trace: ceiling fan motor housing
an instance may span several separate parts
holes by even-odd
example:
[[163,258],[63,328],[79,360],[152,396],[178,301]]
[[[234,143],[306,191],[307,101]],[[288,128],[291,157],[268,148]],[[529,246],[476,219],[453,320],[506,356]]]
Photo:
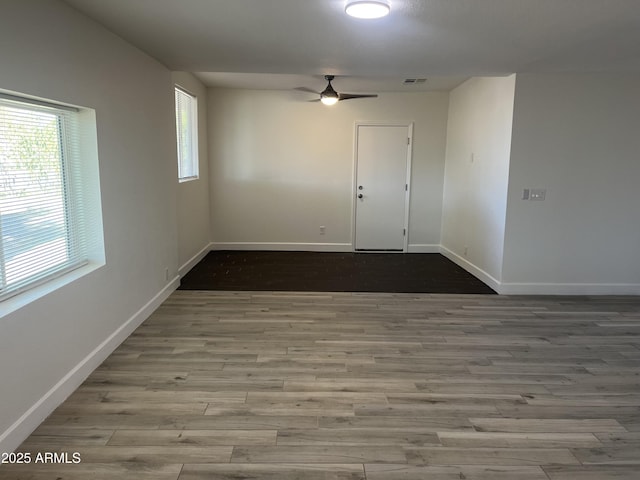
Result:
[[325,75],[325,79],[328,83],[327,87],[320,94],[320,99],[324,104],[329,105],[334,105],[337,101],[344,100],[360,98],[374,98],[378,96],[377,94],[354,94],[344,93],[340,94],[332,87],[331,81],[336,77],[333,75]]
[[334,76],[330,75],[325,76],[325,78],[328,82],[328,84],[324,91],[321,94],[321,98],[334,98],[338,99],[339,95],[332,86],[331,82],[334,78]]

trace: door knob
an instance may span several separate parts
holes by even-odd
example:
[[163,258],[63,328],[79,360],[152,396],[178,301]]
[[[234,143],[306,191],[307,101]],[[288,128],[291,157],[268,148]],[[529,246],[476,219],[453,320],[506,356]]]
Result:
[[358,198],[361,199],[363,198],[363,194],[358,194]]
[[363,190],[363,186],[361,185],[359,186],[358,187],[359,190]]

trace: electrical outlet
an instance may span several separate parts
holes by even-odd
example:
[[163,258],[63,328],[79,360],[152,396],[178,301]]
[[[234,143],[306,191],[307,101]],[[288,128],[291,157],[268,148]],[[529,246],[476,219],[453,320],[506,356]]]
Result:
[[530,189],[527,188],[523,190],[522,199],[523,200],[529,200],[530,196]]
[[167,268],[165,268],[165,280],[168,281],[169,279],[169,269]]
[[468,246],[464,246],[464,256],[467,256],[468,254]]
[[326,227],[324,226],[320,226],[319,229],[320,235],[324,235],[326,231]]
[[545,200],[546,193],[546,189],[531,189],[530,200],[535,201],[541,201]]

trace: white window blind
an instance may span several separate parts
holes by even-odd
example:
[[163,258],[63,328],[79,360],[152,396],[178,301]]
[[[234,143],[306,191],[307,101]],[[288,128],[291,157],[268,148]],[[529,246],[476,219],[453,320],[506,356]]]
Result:
[[180,181],[192,180],[198,178],[198,148],[197,125],[197,101],[196,97],[181,89],[176,86],[175,91],[176,120],[178,163],[178,176]]
[[86,263],[87,259],[87,242],[85,232],[85,219],[79,185],[80,171],[78,113],[67,107],[49,106],[43,102],[22,101],[3,95],[0,99],[0,301]]

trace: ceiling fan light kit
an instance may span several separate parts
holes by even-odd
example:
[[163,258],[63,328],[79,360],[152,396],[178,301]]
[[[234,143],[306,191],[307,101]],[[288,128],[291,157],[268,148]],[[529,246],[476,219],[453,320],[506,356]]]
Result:
[[333,105],[338,102],[340,98],[338,93],[334,89],[331,84],[331,80],[333,80],[334,76],[325,76],[325,78],[328,82],[328,84],[324,91],[321,92],[320,97],[321,102],[325,105]]
[[375,19],[384,17],[390,13],[390,3],[386,0],[348,0],[345,8],[345,12],[352,17],[364,19]]
[[339,99],[340,98],[328,95],[322,95],[321,98],[321,102],[325,105],[331,106],[337,103]]
[[[328,83],[326,88],[320,94],[320,101],[325,105],[334,105],[339,101],[352,99],[363,98],[375,98],[379,95],[375,94],[364,94],[342,93],[338,93],[333,87],[331,83],[335,76],[331,75],[325,75],[325,79]],[[302,89],[305,91],[313,91],[308,89]]]
[[326,88],[321,92],[305,87],[299,87],[295,89],[301,91],[315,94],[320,97],[313,100],[308,100],[311,102],[320,102],[326,105],[333,105],[340,101],[353,99],[368,98],[375,98],[379,96],[376,94],[340,93],[336,92],[331,83],[335,77],[334,75],[325,75],[324,77],[327,82]]

